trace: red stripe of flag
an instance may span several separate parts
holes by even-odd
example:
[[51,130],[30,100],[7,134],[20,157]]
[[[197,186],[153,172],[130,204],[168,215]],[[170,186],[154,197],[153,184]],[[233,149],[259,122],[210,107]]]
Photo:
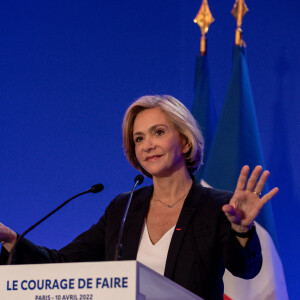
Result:
[[224,293],[223,298],[225,300],[233,300],[230,298],[225,294]]

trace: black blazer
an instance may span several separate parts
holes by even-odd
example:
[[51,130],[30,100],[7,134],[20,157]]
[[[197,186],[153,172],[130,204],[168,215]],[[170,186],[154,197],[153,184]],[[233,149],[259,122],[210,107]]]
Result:
[[[169,248],[164,275],[172,280],[205,299],[223,299],[223,283],[222,278],[226,267],[234,275],[246,279],[253,278],[259,271],[262,263],[261,248],[256,232],[248,242],[245,248],[241,247],[236,238],[231,231],[231,226],[221,209],[224,204],[229,202],[232,193],[218,190],[205,188],[194,179],[192,187],[186,199],[174,231]],[[88,230],[79,236],[67,246],[57,251],[34,245],[24,238],[17,247],[15,264],[34,263],[67,262],[113,260],[121,221],[129,195],[129,193],[122,193],[112,201],[99,221]],[[136,260],[141,233],[153,191],[153,186],[138,189],[134,194],[124,228],[123,260]],[[3,250],[0,258],[3,263],[7,254]]]

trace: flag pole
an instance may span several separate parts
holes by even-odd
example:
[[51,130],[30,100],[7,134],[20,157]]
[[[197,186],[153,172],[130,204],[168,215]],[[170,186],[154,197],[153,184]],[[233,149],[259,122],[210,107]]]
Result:
[[208,31],[210,24],[214,22],[214,19],[209,8],[208,2],[207,0],[203,0],[199,10],[196,16],[193,21],[200,27],[202,36],[201,35],[200,44],[200,55],[205,57],[206,53],[206,38],[205,36]]
[[242,39],[242,32],[243,34],[242,28],[241,28],[244,15],[249,11],[249,10],[244,0],[236,0],[234,4],[233,8],[231,12],[232,14],[235,18],[237,22],[237,27],[235,33],[235,45],[240,46],[245,46],[245,44],[243,40]]

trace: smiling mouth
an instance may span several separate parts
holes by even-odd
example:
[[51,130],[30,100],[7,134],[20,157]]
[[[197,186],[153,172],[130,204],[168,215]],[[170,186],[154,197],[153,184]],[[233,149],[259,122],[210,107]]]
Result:
[[146,160],[147,162],[151,162],[156,160],[160,158],[162,155],[153,155],[155,156],[147,157]]

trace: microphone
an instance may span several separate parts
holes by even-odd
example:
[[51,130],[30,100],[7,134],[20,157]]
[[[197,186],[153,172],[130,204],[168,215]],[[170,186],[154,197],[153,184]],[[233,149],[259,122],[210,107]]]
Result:
[[134,180],[135,183],[137,183],[137,185],[141,185],[142,184],[144,180],[144,176],[140,174],[136,176]]
[[133,188],[130,194],[123,216],[121,223],[119,234],[119,237],[117,245],[116,244],[115,260],[121,260],[123,255],[123,235],[124,227],[126,220],[128,211],[132,200],[133,194],[136,188],[136,186],[142,184],[144,180],[144,176],[140,174],[136,176],[134,180],[135,183]]
[[95,184],[97,185],[93,185],[90,190],[86,191],[89,192],[96,193],[101,192],[104,188],[103,184]]
[[15,254],[15,249],[17,245],[21,238],[22,238],[28,233],[31,231],[41,223],[51,216],[53,214],[64,206],[72,200],[84,194],[91,193],[97,193],[103,190],[104,188],[105,187],[101,184],[95,184],[97,185],[93,185],[90,189],[80,193],[74,196],[67,200],[40,220],[30,227],[19,236],[14,245],[12,249],[9,254],[6,265],[10,265],[13,263]]

